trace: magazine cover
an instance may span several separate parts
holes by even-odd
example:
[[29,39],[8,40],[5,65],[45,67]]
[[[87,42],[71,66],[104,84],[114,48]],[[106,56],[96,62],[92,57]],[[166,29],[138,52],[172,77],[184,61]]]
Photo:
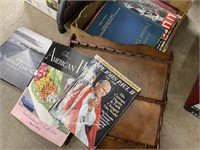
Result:
[[10,37],[0,48],[0,68],[1,70],[0,75],[0,79],[1,79],[13,85],[22,90],[24,90],[27,86],[33,76],[34,73],[42,61],[45,55],[52,43],[52,41],[24,27],[20,27],[22,28],[17,29]]
[[168,39],[169,35],[172,31],[179,19],[177,15],[171,12],[170,12],[163,8],[157,5],[150,0],[117,0],[117,2],[122,4],[123,5],[127,8],[136,12],[141,15],[146,17],[158,23],[165,28],[165,32],[163,33],[161,41],[158,42],[162,43],[157,45],[157,49],[161,50],[161,49],[164,45],[166,40]]
[[57,9],[58,9],[59,4],[60,0],[25,0],[25,2],[26,2],[42,12],[49,16],[55,20],[56,20]]
[[64,124],[64,126],[68,129],[86,145],[90,149],[96,148],[101,141],[116,122],[122,114],[131,103],[134,99],[140,90],[140,88],[125,77],[120,73],[101,58],[97,54],[91,61],[88,65],[81,73],[77,78],[64,93],[50,110],[51,114]]
[[17,118],[19,120],[26,126],[28,127],[36,133],[50,141],[59,146],[62,146],[66,139],[69,133],[65,133],[59,130],[55,127],[51,125],[50,125],[43,121],[39,119],[39,118],[36,111],[28,89],[26,88],[22,94],[18,101],[11,112],[11,114]]
[[[27,88],[22,95],[19,101],[12,110],[11,114],[17,118],[22,122],[28,127],[40,135],[54,143],[60,146],[64,143],[68,136],[70,132],[63,125],[63,124],[53,117],[48,111],[63,93],[74,80],[90,60],[90,58],[75,50],[69,47],[60,44],[55,42],[53,42],[47,53],[44,58],[41,64],[34,74],[32,79]],[[24,116],[24,110],[26,110],[28,116],[34,116],[34,120],[31,118]],[[42,122],[33,127],[33,121],[40,122]],[[44,126],[50,129],[48,130],[44,130],[43,127]],[[29,124],[26,122],[32,122]],[[51,133],[53,129],[53,134]]]
[[124,6],[118,3],[111,1],[109,1],[105,3],[105,4],[99,11],[88,26],[86,27],[85,32],[86,32],[91,35],[101,36],[110,40],[114,42],[117,42],[123,44],[145,44],[149,45],[155,48],[157,44],[165,30],[165,28],[157,23],[152,21],[149,19],[135,12],[128,9]]

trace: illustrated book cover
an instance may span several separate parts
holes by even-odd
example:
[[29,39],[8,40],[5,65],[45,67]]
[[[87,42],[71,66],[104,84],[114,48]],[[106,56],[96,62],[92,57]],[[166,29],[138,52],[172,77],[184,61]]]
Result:
[[190,112],[195,116],[199,118],[200,118],[200,108],[199,93],[199,74],[195,82],[189,95],[185,103],[184,108],[188,111]]
[[142,16],[135,12],[128,9],[124,6],[120,4],[113,1],[109,1],[105,3],[105,4],[99,11],[88,26],[86,27],[85,31],[91,35],[101,36],[115,42],[123,44],[145,44],[149,45],[155,48],[157,44],[165,30],[165,28],[157,23],[143,16]]
[[[165,28],[165,32],[162,34],[162,38],[157,45],[157,47],[155,47],[159,50],[162,50],[162,48],[166,42],[169,37],[170,34],[176,25],[179,19],[179,17],[175,14],[171,12],[170,12],[163,8],[157,5],[150,0],[117,0],[117,2],[123,5],[127,8],[139,14],[148,18],[153,21],[158,23]],[[160,3],[162,3],[161,1]]]
[[52,43],[52,41],[41,35],[29,29],[24,27],[20,27],[10,36],[6,42],[4,42],[0,48],[0,79],[1,79],[9,83],[22,90],[24,90],[27,86],[33,76],[34,73],[42,61],[45,55]]
[[68,129],[78,138],[90,149],[96,148],[127,108],[133,101],[141,89],[136,85],[120,73],[100,57],[97,55],[95,55],[88,65],[79,75],[77,78],[64,93],[50,110],[49,112],[62,123]]
[[53,42],[47,53],[44,58],[41,64],[34,74],[33,78],[15,106],[11,112],[12,115],[14,116],[31,129],[35,132],[52,142],[59,146],[61,146],[66,140],[70,132],[63,125],[63,124],[56,120],[48,111],[63,93],[78,75],[81,71],[87,64],[91,58],[69,47],[60,44],[55,42]]

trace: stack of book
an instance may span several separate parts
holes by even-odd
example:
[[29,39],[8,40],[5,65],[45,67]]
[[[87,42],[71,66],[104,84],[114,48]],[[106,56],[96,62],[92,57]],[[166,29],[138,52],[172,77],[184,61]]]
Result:
[[118,0],[116,1],[109,1],[104,4],[85,28],[84,30],[91,35],[95,35],[100,36],[119,43],[126,44],[146,44],[151,46],[161,51],[165,45],[170,35],[180,19],[177,14],[177,10],[161,1],[157,0],[131,0],[133,1],[125,0]]
[[[32,130],[52,142],[61,147],[68,137],[71,132],[82,141],[88,148],[92,149],[96,148],[132,102],[141,90],[139,87],[104,60],[100,56],[96,55],[92,58],[74,49],[47,39],[40,35],[26,28],[22,27],[17,30],[0,48],[0,66],[4,71],[0,73],[2,79],[19,88],[24,89],[21,96],[10,113]],[[28,76],[23,86],[18,84],[24,80],[22,79]],[[13,70],[19,76],[9,76]]]

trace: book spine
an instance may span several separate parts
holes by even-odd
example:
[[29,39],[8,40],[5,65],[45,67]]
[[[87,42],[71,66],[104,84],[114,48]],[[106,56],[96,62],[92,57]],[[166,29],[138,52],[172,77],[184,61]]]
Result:
[[160,39],[156,47],[157,50],[162,51],[163,48],[166,42],[166,40],[162,39]]
[[162,38],[166,40],[167,39],[167,35],[171,33],[171,32],[175,26],[178,20],[178,17],[175,15],[171,13],[168,13],[162,20],[160,24],[164,27],[165,27],[165,32],[163,34]]
[[158,45],[157,46],[158,48],[155,49],[157,49],[161,51],[162,51],[170,36],[177,24],[179,20],[180,19],[176,16],[172,14],[168,14],[162,21],[161,25],[164,27],[165,27],[165,31],[162,36],[161,40],[159,42],[159,46],[160,44],[159,48]]

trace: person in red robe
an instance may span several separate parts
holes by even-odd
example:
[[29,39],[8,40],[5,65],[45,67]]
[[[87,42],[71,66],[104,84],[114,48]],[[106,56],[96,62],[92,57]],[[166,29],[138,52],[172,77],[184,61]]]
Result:
[[[91,149],[94,148],[95,144],[96,136],[97,132],[99,129],[99,123],[101,111],[101,98],[107,94],[111,89],[111,87],[110,83],[106,80],[100,80],[102,81],[97,82],[94,87],[89,86],[85,86],[77,88],[70,94],[68,102],[63,108],[63,112],[67,112],[65,116],[65,126],[74,134],[85,144]],[[89,126],[89,129],[86,133],[85,125]]]

